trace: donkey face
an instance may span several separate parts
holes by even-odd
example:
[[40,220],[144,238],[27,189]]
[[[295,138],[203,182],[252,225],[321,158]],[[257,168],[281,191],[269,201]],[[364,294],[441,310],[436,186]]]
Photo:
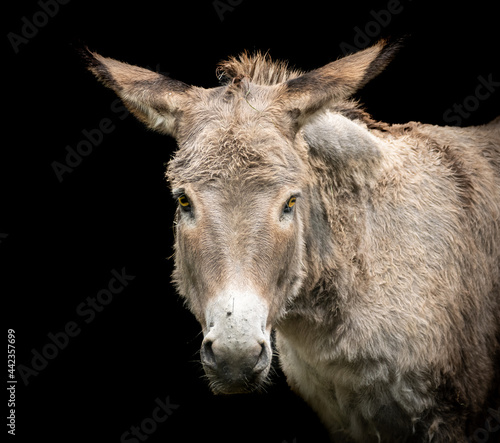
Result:
[[306,274],[306,232],[309,228],[311,211],[310,196],[313,177],[307,144],[297,142],[299,129],[314,115],[322,112],[354,92],[385,67],[395,49],[383,43],[305,74],[286,70],[284,65],[271,63],[264,57],[232,59],[221,66],[230,80],[226,85],[208,90],[187,85],[153,72],[90,53],[86,54],[90,68],[103,83],[115,90],[132,112],[149,126],[177,138],[179,149],[166,172],[177,202],[174,283],[203,328],[204,338],[200,357],[215,393],[247,392],[259,387],[265,380],[271,364],[270,331],[300,291]]
[[273,324],[286,302],[299,289],[303,271],[301,264],[302,250],[302,234],[299,205],[300,193],[295,186],[270,186],[266,189],[244,179],[202,186],[191,184],[173,190],[179,201],[176,225],[176,265],[174,276],[179,292],[185,296],[191,309],[203,326],[204,338],[201,352],[202,362],[216,392],[236,392],[250,390],[265,379],[271,362],[270,332]]

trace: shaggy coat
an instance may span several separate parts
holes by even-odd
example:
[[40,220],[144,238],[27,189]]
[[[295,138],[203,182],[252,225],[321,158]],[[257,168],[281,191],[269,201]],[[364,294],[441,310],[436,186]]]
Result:
[[[176,247],[174,282],[202,326],[205,336],[202,358],[214,392],[241,392],[259,387],[267,378],[270,329],[275,329],[280,363],[290,386],[318,413],[334,441],[381,442],[463,442],[484,422],[487,412],[499,407],[500,371],[500,119],[480,127],[456,128],[414,123],[391,125],[374,121],[349,97],[385,68],[398,46],[382,43],[308,73],[289,69],[285,63],[272,62],[265,54],[243,55],[219,64],[220,87],[211,89],[193,87],[152,72],[87,52],[89,67],[146,125],[176,138],[180,148],[169,164],[167,176],[179,205],[176,220]],[[208,338],[224,322],[224,331],[234,328],[237,339]],[[259,363],[249,369],[244,355],[249,348]],[[258,337],[259,349],[245,343],[251,333]],[[235,381],[240,372],[246,376],[244,385]],[[241,326],[255,320],[259,327]],[[237,317],[241,298],[241,312],[254,312]]]

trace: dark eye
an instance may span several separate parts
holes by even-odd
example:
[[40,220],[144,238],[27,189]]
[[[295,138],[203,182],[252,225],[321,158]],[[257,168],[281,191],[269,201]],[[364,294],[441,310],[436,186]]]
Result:
[[284,208],[283,212],[286,213],[290,213],[293,209],[294,206],[296,202],[296,197],[294,196],[292,196],[287,202]]
[[179,205],[183,211],[190,211],[191,209],[191,204],[189,200],[185,194],[183,194],[179,196],[177,200],[178,200]]

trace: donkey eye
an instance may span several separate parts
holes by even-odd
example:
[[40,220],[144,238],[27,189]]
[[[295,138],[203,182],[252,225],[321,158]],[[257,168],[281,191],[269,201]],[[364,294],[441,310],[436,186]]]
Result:
[[180,206],[183,210],[188,211],[190,210],[191,206],[190,202],[186,195],[183,194],[178,197],[178,202]]
[[292,196],[287,202],[284,208],[284,212],[287,213],[291,212],[294,205],[295,205],[296,201],[296,197],[294,196]]

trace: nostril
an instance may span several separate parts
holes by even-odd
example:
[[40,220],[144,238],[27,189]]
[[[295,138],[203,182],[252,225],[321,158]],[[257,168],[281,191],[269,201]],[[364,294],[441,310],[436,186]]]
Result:
[[256,363],[253,369],[254,374],[255,373],[259,373],[263,371],[268,366],[269,362],[269,358],[270,354],[265,342],[264,342],[262,343],[261,344],[261,350]]
[[201,350],[201,358],[202,362],[204,365],[209,367],[215,369],[217,364],[216,361],[215,355],[212,348],[212,343],[214,343],[210,340],[206,340],[208,341],[203,342]]

